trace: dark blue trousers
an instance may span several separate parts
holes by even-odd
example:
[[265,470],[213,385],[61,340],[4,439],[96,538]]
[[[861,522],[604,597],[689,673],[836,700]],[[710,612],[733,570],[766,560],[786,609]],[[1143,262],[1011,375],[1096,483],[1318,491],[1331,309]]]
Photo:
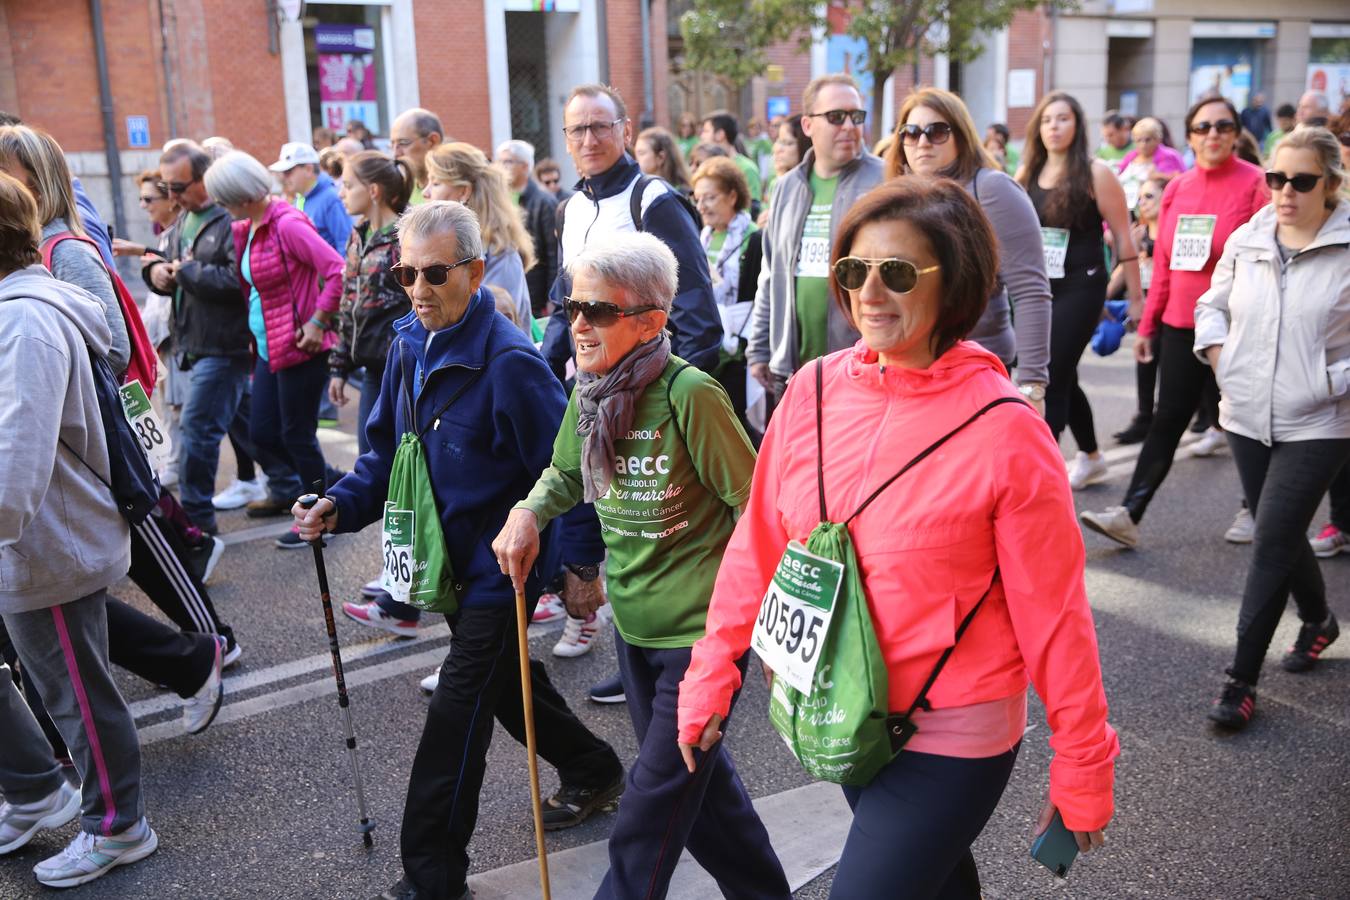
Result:
[[881,897],[904,897],[908,900],[980,900],[980,882],[970,847],[984,827],[1005,790],[1021,743],[1002,755],[985,758],[957,758],[902,750],[867,786],[843,788],[855,816],[832,885],[830,900],[874,900]]
[[[788,900],[791,895],[785,874],[723,742],[705,754],[696,753],[697,771],[690,775],[677,748],[677,691],[690,661],[691,648],[653,649],[628,645],[615,630],[615,643],[626,700],[639,743],[639,755],[627,774],[627,784],[608,846],[611,866],[595,896],[617,900],[658,900],[665,897],[680,854],[685,848],[717,882],[724,896],[733,900]],[[738,666],[744,675],[746,661],[743,656]]]

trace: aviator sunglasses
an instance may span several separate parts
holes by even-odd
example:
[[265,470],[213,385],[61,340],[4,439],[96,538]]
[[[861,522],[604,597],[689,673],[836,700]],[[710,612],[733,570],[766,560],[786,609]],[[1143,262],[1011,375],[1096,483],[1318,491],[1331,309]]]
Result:
[[870,259],[849,256],[839,259],[833,266],[835,280],[846,290],[853,291],[861,289],[866,281],[870,269],[875,266],[879,267],[882,281],[887,288],[895,293],[906,294],[914,289],[920,276],[938,271],[941,267],[937,265],[919,269],[910,261],[896,258]]
[[622,308],[618,304],[607,301],[597,301],[575,300],[567,296],[564,300],[564,308],[569,323],[575,322],[579,314],[583,315],[589,324],[595,327],[606,327],[615,324],[619,319],[634,316],[642,313],[661,310],[662,307],[655,305],[644,305],[628,308]]
[[451,270],[473,261],[474,258],[465,258],[453,264],[436,264],[424,267],[420,269],[400,263],[391,267],[390,271],[402,287],[407,288],[413,287],[420,272],[430,286],[440,286],[445,284]]
[[1313,190],[1322,178],[1322,174],[1303,173],[1291,176],[1279,171],[1266,171],[1265,176],[1266,183],[1272,192],[1281,191],[1287,183],[1292,186],[1297,193],[1307,193]]

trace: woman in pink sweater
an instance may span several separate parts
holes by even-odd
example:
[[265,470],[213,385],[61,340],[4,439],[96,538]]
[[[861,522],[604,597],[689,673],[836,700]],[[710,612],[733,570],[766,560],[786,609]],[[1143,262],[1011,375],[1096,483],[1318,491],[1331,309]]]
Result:
[[[867,786],[844,789],[856,815],[833,884],[833,898],[978,896],[978,877],[969,849],[1001,798],[1025,729],[1028,681],[1045,701],[1053,734],[1050,792],[1038,830],[1045,829],[1057,809],[1084,851],[1100,843],[1111,816],[1116,735],[1108,724],[1093,623],[1083,587],[1084,553],[1062,458],[1043,419],[1024,403],[997,357],[963,338],[978,320],[995,282],[996,240],[979,206],[951,180],[898,179],[863,196],[842,222],[834,251],[837,301],[863,336],[854,347],[824,357],[819,375],[812,369],[791,381],[760,448],[750,497],[720,567],[703,637],[696,645],[678,697],[679,739],[689,761],[713,745],[740,679],[735,661],[746,651],[765,591],[788,541],[804,541],[819,522],[821,488],[829,521],[842,522],[900,467],[995,399],[1013,399],[988,411],[889,486],[848,525],[866,600],[889,675],[889,710],[907,711],[944,649],[957,645],[913,720],[919,731]],[[818,488],[817,399],[820,403],[823,482]],[[955,629],[984,598],[958,644]]]
[[[257,358],[249,414],[251,439],[268,478],[269,499],[249,504],[249,515],[285,514],[298,496],[327,483],[325,461],[316,435],[318,404],[328,382],[327,353],[337,341],[333,326],[339,305],[344,264],[340,255],[321,237],[306,215],[270,193],[273,179],[267,169],[249,154],[235,151],[212,163],[203,180],[209,194],[235,217],[232,230],[242,292],[248,299],[250,329],[254,335]],[[284,549],[305,547],[294,531],[277,541]]]
[[1189,109],[1184,123],[1197,166],[1169,183],[1162,196],[1154,258],[1153,277],[1135,345],[1136,360],[1145,363],[1158,359],[1159,395],[1157,409],[1122,504],[1100,512],[1084,511],[1080,518],[1086,526],[1129,548],[1137,545],[1139,521],[1167,475],[1180,442],[1206,388],[1214,383],[1214,374],[1193,355],[1195,302],[1210,286],[1212,276],[1230,235],[1270,201],[1262,170],[1234,155],[1240,124],[1234,104],[1223,98],[1199,101]]

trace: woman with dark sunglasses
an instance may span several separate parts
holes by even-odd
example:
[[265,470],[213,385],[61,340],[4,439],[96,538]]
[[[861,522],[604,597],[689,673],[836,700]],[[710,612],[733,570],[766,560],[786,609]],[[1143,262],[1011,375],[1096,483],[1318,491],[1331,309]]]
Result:
[[1024,190],[1011,179],[983,147],[965,102],[953,93],[927,87],[908,96],[899,113],[896,137],[885,157],[887,180],[907,175],[954,178],[979,203],[994,230],[1000,247],[998,279],[992,296],[970,338],[998,356],[1010,373],[1017,362],[1016,380],[1023,395],[1042,413],[1049,374],[1051,318],[1051,292],[1044,265],[1037,215]]
[[1046,395],[1046,418],[1057,439],[1067,424],[1079,448],[1070,472],[1070,485],[1077,490],[1106,479],[1108,467],[1097,443],[1091,406],[1078,381],[1077,365],[1098,323],[1105,302],[1108,273],[1103,252],[1103,221],[1114,239],[1115,256],[1122,265],[1132,312],[1136,317],[1143,306],[1136,249],[1131,237],[1126,196],[1113,167],[1090,156],[1084,115],[1078,100],[1060,91],[1046,95],[1033,112],[1028,128],[1023,162],[1016,178],[1027,190],[1040,220],[1044,260],[1053,296],[1049,380]]
[[1256,526],[1238,623],[1237,649],[1225,685],[1208,718],[1229,729],[1244,728],[1253,714],[1261,666],[1291,593],[1302,628],[1280,664],[1287,672],[1307,672],[1339,634],[1338,622],[1327,605],[1325,584],[1306,532],[1326,490],[1350,461],[1350,219],[1350,201],[1337,193],[1346,180],[1335,137],[1324,128],[1301,126],[1277,143],[1265,179],[1274,200],[1233,233],[1214,271],[1211,288],[1200,296],[1195,311],[1193,355],[1214,368],[1222,393],[1220,416]]
[[[748,499],[717,573],[705,635],[696,645],[678,697],[679,741],[690,765],[717,746],[766,592],[790,541],[806,542],[822,522],[844,523],[860,583],[884,664],[886,710],[912,714],[917,731],[868,783],[843,788],[854,817],[832,884],[832,900],[979,898],[980,880],[971,847],[1002,798],[1026,729],[1029,678],[1048,707],[1056,755],[1037,832],[1044,831],[1058,811],[1081,851],[1101,845],[1113,811],[1113,771],[1119,743],[1107,720],[1094,628],[1083,584],[1084,553],[1062,460],[1040,416],[1024,403],[996,356],[967,337],[996,287],[998,241],[974,199],[950,179],[893,178],[857,200],[840,224],[832,258],[833,301],[862,334],[856,345],[809,363],[790,380],[761,449]],[[864,668],[864,657],[837,654],[817,680]],[[921,707],[913,706],[943,653],[954,647]],[[915,458],[914,471],[886,482]],[[946,434],[939,452],[919,458]],[[853,514],[869,494],[876,500]]]
[[1099,512],[1085,511],[1079,517],[1086,526],[1129,548],[1139,543],[1138,523],[1167,475],[1187,426],[1199,407],[1207,384],[1214,374],[1193,355],[1195,301],[1209,288],[1214,269],[1231,234],[1270,201],[1262,170],[1238,158],[1234,152],[1240,126],[1236,107],[1224,98],[1198,100],[1187,113],[1184,124],[1197,165],[1168,184],[1161,201],[1153,277],[1134,348],[1135,358],[1141,362],[1158,361],[1159,396],[1157,408],[1122,503]]

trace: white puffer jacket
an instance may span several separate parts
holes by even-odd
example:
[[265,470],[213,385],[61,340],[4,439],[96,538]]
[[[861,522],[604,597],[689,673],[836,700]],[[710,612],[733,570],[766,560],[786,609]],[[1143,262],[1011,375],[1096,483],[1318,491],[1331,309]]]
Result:
[[1283,262],[1276,241],[1276,215],[1273,205],[1264,207],[1232,235],[1215,270],[1210,288],[1198,299],[1195,314],[1195,353],[1205,363],[1204,349],[1218,344],[1223,346],[1216,375],[1221,393],[1220,422],[1224,429],[1263,443],[1350,438],[1350,201],[1342,198],[1313,241]]

